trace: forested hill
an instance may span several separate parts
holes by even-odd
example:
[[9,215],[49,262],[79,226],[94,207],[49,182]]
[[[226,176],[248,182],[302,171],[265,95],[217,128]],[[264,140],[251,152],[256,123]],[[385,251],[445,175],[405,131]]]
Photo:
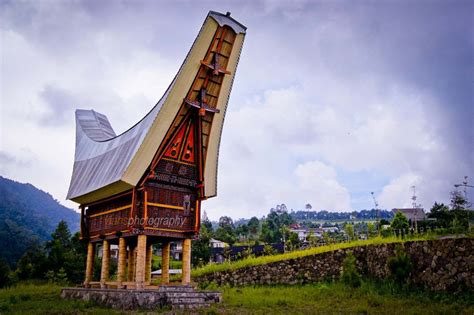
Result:
[[79,214],[71,209],[61,205],[49,194],[37,188],[30,184],[23,184],[0,176],[0,257],[4,258],[12,267],[28,248],[35,243],[42,243],[50,238],[59,221],[63,220],[67,222],[71,232],[74,233],[79,230]]

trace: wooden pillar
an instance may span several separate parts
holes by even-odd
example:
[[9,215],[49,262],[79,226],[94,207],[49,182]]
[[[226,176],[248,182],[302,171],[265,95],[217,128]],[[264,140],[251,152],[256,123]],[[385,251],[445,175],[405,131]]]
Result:
[[162,249],[162,271],[161,284],[168,284],[169,282],[169,269],[170,249],[170,242],[163,242]]
[[190,284],[191,280],[190,276],[191,266],[191,239],[184,239],[182,249],[183,247],[182,260],[182,285],[186,285]]
[[129,248],[128,255],[128,280],[129,282],[133,282],[134,281],[135,267],[135,247],[130,246]]
[[148,285],[151,281],[151,275],[152,263],[153,251],[153,247],[151,244],[147,246],[146,258],[145,273],[145,281]]
[[89,287],[89,285],[92,280],[93,275],[94,257],[94,244],[90,242],[88,243],[87,254],[86,268],[85,275],[84,287]]
[[126,269],[126,259],[127,255],[126,248],[126,243],[125,238],[121,237],[119,239],[119,252],[117,274],[118,288],[123,288],[122,282],[126,281],[126,273],[125,275]]
[[145,282],[145,276],[146,254],[146,243],[147,239],[146,235],[138,235],[137,248],[136,262],[135,271],[135,279],[136,289],[140,289],[144,288]]
[[110,250],[110,245],[107,239],[103,241],[102,257],[101,276],[100,280],[100,284],[101,288],[106,288],[106,281],[108,281],[109,275],[109,270]]

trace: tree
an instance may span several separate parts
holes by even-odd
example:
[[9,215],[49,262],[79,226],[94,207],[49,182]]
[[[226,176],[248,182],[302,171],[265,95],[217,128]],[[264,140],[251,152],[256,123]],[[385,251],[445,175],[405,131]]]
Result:
[[311,230],[306,238],[306,241],[309,243],[310,247],[316,247],[318,244],[318,239],[314,234]]
[[467,199],[467,198],[462,195],[462,193],[457,190],[451,192],[451,209],[454,210],[467,210],[469,209],[471,205]]
[[219,219],[219,226],[216,230],[214,234],[216,239],[223,241],[232,245],[236,240],[235,230],[232,218],[231,218],[227,216],[224,216]]
[[211,257],[211,253],[210,242],[211,236],[208,230],[206,225],[202,225],[201,228],[198,239],[192,241],[192,257],[191,259],[193,267],[201,266],[209,262]]
[[354,240],[355,239],[354,226],[351,224],[349,223],[347,223],[344,225],[344,229],[350,240]]
[[[261,239],[268,243],[272,243],[281,242],[283,237],[282,232],[282,227],[288,226],[296,221],[291,216],[286,210],[286,206],[283,204],[277,206],[277,210],[270,211],[268,215],[264,220],[262,224],[262,228]],[[284,210],[280,210],[283,208]]]
[[212,234],[213,232],[213,227],[211,222],[207,217],[206,219],[202,221],[201,226],[201,227],[205,227],[208,233]]
[[260,223],[257,217],[255,217],[255,216],[251,218],[247,224],[249,232],[250,235],[254,237],[258,234],[259,227]]
[[451,211],[453,215],[453,220],[451,224],[456,233],[461,233],[469,229],[469,223],[470,209],[471,205],[467,199],[460,192],[456,190],[456,191],[451,192],[451,206],[452,210]]
[[397,211],[392,221],[391,226],[394,230],[404,230],[409,228],[409,223],[407,218],[401,211]]
[[55,231],[51,235],[52,239],[46,243],[46,249],[48,253],[48,258],[49,268],[55,271],[59,271],[59,270],[64,264],[65,253],[71,249],[71,235],[68,226],[66,222],[62,220],[59,223]]
[[11,271],[9,266],[5,259],[1,258],[0,259],[0,288],[6,287],[10,285],[10,275]]
[[374,236],[376,233],[376,227],[374,223],[370,222],[367,225],[368,235],[370,236]]
[[242,239],[247,240],[249,232],[248,227],[246,224],[242,224],[238,226],[237,227],[235,230],[235,234],[240,238],[238,239],[244,238]]
[[305,209],[308,211],[310,211],[312,209],[312,205],[308,203],[305,205]]
[[272,243],[274,238],[274,236],[273,232],[270,228],[269,224],[267,220],[264,220],[262,224],[261,234],[260,235],[260,239],[264,242],[268,243]]
[[453,219],[453,213],[449,210],[448,206],[447,206],[442,203],[438,204],[436,201],[430,210],[428,214],[428,218],[431,218],[436,219],[436,226],[444,228],[448,228],[450,226]]
[[20,259],[17,264],[17,268],[15,272],[20,280],[33,279],[42,279],[47,271],[49,266],[46,254],[42,245],[35,244],[30,247]]
[[298,249],[300,246],[300,241],[297,233],[291,232],[290,232],[288,240],[288,242],[290,249],[295,250],[293,249]]
[[[64,263],[63,268],[68,280],[73,283],[79,283],[83,282],[84,278],[84,271],[86,266],[87,252],[87,242],[80,240],[80,233],[78,232],[71,237],[71,241],[70,248],[64,254]],[[61,282],[62,280],[63,282],[61,274],[58,270],[58,276]],[[114,260],[111,264],[111,271],[113,270],[112,266],[116,263]]]
[[219,220],[219,227],[222,228],[229,230],[233,230],[235,227],[232,218],[231,218],[227,216],[221,216]]
[[[80,233],[71,236],[67,223],[64,221],[60,221],[56,229],[51,236],[53,238],[46,243],[47,261],[47,270],[52,272],[58,281],[63,281],[68,280],[73,283],[80,283],[83,279],[83,272],[85,268],[86,256],[86,243],[80,240]],[[114,269],[114,264],[111,260],[110,272],[113,273]]]

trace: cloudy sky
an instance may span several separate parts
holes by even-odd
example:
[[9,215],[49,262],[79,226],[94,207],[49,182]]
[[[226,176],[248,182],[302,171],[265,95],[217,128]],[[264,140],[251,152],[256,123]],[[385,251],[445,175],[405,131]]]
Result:
[[284,203],[291,209],[303,209],[306,203],[312,204],[314,210],[347,211],[374,207],[370,193],[374,192],[382,208],[410,206],[413,184],[424,208],[430,208],[434,201],[449,202],[449,191],[467,175],[474,181],[473,73],[474,69],[474,1],[214,1],[18,1],[0,0],[0,88],[0,175],[24,182],[29,182],[49,192],[64,205],[77,207],[65,199],[73,164],[75,127],[74,112],[75,108],[94,109],[108,116],[116,132],[123,132],[139,120],[160,98],[181,64],[209,10],[230,11],[248,30],[227,113],[220,153],[218,197],[204,202],[204,208],[213,220],[224,214],[237,217],[262,216],[277,204]]

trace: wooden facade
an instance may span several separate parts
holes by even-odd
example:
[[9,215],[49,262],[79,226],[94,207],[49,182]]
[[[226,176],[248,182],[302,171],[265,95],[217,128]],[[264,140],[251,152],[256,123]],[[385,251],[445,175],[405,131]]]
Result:
[[[190,240],[198,235],[200,227],[201,202],[207,198],[205,177],[208,159],[214,161],[211,167],[217,167],[217,149],[221,134],[212,133],[213,128],[222,128],[223,117],[214,123],[216,115],[224,115],[228,97],[245,33],[244,27],[227,15],[210,12],[188,57],[192,58],[194,50],[200,49],[206,53],[198,60],[187,60],[167,92],[163,108],[151,112],[161,113],[167,108],[175,107],[173,119],[166,118],[170,123],[161,138],[147,139],[159,122],[160,114],[144,129],[135,128],[145,134],[142,138],[127,136],[131,139],[144,139],[142,144],[136,144],[135,157],[130,145],[125,141],[112,150],[125,152],[121,155],[106,149],[102,155],[82,160],[76,159],[70,190],[71,199],[80,202],[82,238],[89,241],[88,256],[94,254],[94,246],[100,243],[103,248],[103,265],[100,284],[105,288],[108,284],[108,257],[110,244],[119,245],[119,270],[117,287],[127,287],[125,279],[133,283],[133,287],[142,288],[150,281],[152,246],[159,243],[163,248],[163,256],[169,255],[169,241],[183,240],[183,283],[189,283],[190,249]],[[88,172],[96,177],[103,167],[117,173],[116,169],[123,168],[124,161],[134,162],[141,150],[149,150],[146,140],[157,148],[145,169],[136,183],[124,182],[130,186],[127,190],[125,184],[118,185],[119,181],[106,185],[92,185],[93,181],[80,177]],[[113,135],[110,141],[118,141],[110,125],[104,116],[80,112],[93,118],[85,123],[81,121],[81,128],[92,125],[94,135]],[[184,76],[185,66],[191,62],[196,65],[192,80]],[[184,84],[180,82],[191,82],[186,93],[179,97],[174,91]],[[91,261],[88,257],[85,286],[91,285]],[[96,178],[95,182],[105,182],[109,179]],[[79,135],[76,140],[76,158],[78,142],[82,139]],[[163,273],[168,265],[164,256]],[[97,145],[103,145],[104,140],[101,138]],[[241,36],[236,47],[237,36]],[[207,149],[213,145],[212,153]],[[114,157],[112,162],[106,155]],[[203,45],[207,45],[207,49],[202,49]],[[168,277],[164,275],[165,282]]]

